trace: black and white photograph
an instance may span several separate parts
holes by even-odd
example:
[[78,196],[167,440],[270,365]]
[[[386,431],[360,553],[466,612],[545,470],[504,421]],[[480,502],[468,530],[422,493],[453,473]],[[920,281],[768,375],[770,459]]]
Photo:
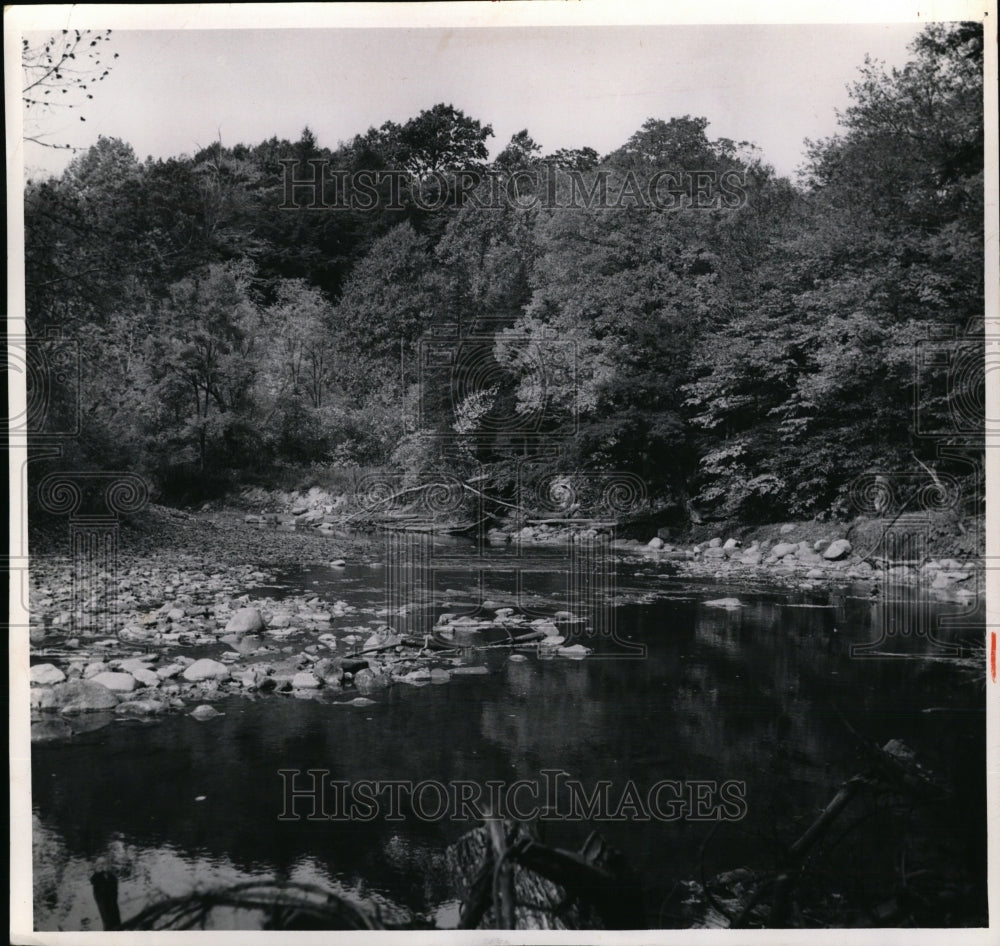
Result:
[[860,943],[995,943],[998,912],[998,542],[989,493],[1000,476],[1000,365],[996,4],[948,0],[924,10],[901,2],[660,4],[525,2],[5,6],[11,857],[12,944],[197,942],[207,933],[293,944],[310,931],[403,943],[566,943],[813,942],[821,929]]

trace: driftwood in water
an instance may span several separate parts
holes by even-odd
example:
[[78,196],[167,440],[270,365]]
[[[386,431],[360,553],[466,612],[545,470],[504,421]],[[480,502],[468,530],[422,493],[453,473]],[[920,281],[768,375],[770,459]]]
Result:
[[485,825],[467,833],[447,850],[446,860],[463,904],[458,928],[533,929],[626,929],[645,927],[645,916],[640,883],[625,865],[623,859],[594,832],[578,853],[541,844],[532,826],[489,818]]

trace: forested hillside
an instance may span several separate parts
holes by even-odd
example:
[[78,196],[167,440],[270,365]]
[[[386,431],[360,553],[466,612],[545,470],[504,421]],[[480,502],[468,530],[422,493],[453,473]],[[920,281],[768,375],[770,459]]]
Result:
[[[525,129],[489,162],[490,116],[473,118],[446,104],[433,105],[402,125],[387,122],[333,148],[321,146],[307,128],[299,139],[213,145],[194,155],[142,161],[127,142],[103,137],[56,179],[28,182],[25,193],[27,316],[36,343],[51,363],[77,352],[81,371],[48,389],[47,433],[68,432],[61,457],[36,456],[33,478],[55,468],[133,470],[145,476],[163,501],[195,501],[245,484],[324,485],[373,467],[426,476],[439,468],[474,475],[485,466],[497,498],[508,494],[514,463],[541,440],[554,448],[543,462],[566,472],[619,469],[643,478],[652,503],[677,516],[767,521],[851,512],[847,491],[860,474],[896,470],[969,472],[940,453],[942,444],[978,448],[982,415],[983,213],[982,30],[976,25],[929,26],[913,44],[910,64],[888,74],[876,63],[862,64],[836,138],[812,142],[799,180],[780,179],[753,145],[714,138],[705,118],[652,117],[615,151],[602,157],[589,148],[547,154]],[[437,348],[456,350],[465,339],[458,376],[435,369]],[[324,192],[288,184],[324,173]],[[719,199],[699,200],[702,181],[715,182]]]

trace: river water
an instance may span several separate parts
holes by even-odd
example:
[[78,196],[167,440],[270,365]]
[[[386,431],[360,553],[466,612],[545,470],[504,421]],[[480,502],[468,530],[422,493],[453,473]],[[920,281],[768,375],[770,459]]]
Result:
[[[375,694],[373,705],[355,706],[276,695],[215,703],[224,716],[203,724],[183,714],[150,724],[117,722],[62,745],[39,745],[32,749],[36,928],[72,930],[101,929],[88,878],[97,863],[108,863],[119,875],[122,915],[128,917],[156,899],[250,879],[288,879],[325,885],[380,910],[384,918],[453,926],[458,911],[444,865],[444,849],[473,825],[445,816],[391,818],[306,820],[309,804],[297,803],[298,820],[282,820],[288,770],[320,769],[351,785],[364,781],[544,783],[546,771],[559,770],[588,789],[605,781],[613,809],[630,784],[642,796],[662,781],[698,783],[739,785],[744,804],[730,809],[731,820],[643,817],[630,807],[616,820],[551,820],[540,827],[547,841],[578,849],[592,827],[623,852],[644,889],[646,908],[638,926],[682,926],[677,882],[740,867],[770,869],[845,781],[866,766],[855,732],[878,744],[901,739],[927,767],[945,776],[953,801],[929,815],[885,813],[874,798],[857,807],[865,822],[819,856],[803,881],[804,896],[829,911],[831,901],[873,909],[897,889],[902,850],[908,873],[924,868],[941,872],[959,891],[927,919],[946,925],[985,915],[985,699],[982,687],[939,659],[927,636],[872,647],[876,654],[852,656],[852,645],[878,643],[882,628],[940,624],[946,607],[916,600],[899,602],[894,613],[863,589],[799,592],[681,580],[665,566],[618,562],[614,589],[606,592],[619,643],[595,642],[598,657],[512,660],[500,649],[475,656],[489,674],[453,677],[445,686],[395,686]],[[452,561],[440,570],[424,604],[430,621],[443,610],[471,610],[486,596],[549,615],[567,604],[567,562],[558,551],[513,566],[508,553],[489,553],[464,566],[451,543]],[[312,594],[361,606],[382,599],[384,579],[375,568],[289,570],[257,595]],[[951,622],[967,626],[935,632],[945,642],[976,636],[975,617]],[[741,602],[730,610],[705,604],[728,596]],[[216,921],[225,927],[246,922],[234,913]],[[635,645],[645,646],[644,656],[624,656]]]

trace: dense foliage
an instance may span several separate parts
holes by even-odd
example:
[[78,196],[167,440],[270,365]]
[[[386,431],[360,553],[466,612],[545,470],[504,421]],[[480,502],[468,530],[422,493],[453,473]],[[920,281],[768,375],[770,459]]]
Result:
[[[330,150],[306,129],[299,140],[207,148],[192,157],[139,161],[128,143],[103,137],[56,179],[28,182],[25,195],[27,316],[35,342],[51,361],[72,345],[81,363],[80,384],[48,380],[48,433],[80,427],[57,458],[36,460],[33,475],[55,465],[138,470],[167,498],[194,498],[246,481],[264,482],[290,469],[314,476],[345,467],[391,466],[412,474],[436,467],[505,471],[543,445],[550,470],[624,470],[643,478],[656,501],[680,515],[768,518],[849,512],[845,491],[856,475],[873,471],[949,468],[941,445],[981,451],[983,256],[982,30],[976,25],[929,26],[913,44],[910,64],[888,73],[875,62],[863,65],[836,138],[811,143],[798,183],[779,177],[751,144],[710,139],[704,118],[651,119],[618,149],[602,158],[589,147],[546,155],[525,129],[488,163],[491,128],[442,103],[401,125],[388,122]],[[325,166],[324,207],[288,209],[288,161],[299,181]],[[729,183],[720,201],[699,201],[698,179]],[[560,171],[545,201],[531,200],[550,170]],[[458,200],[462,171],[480,179]],[[673,201],[650,202],[666,179]],[[609,193],[602,207],[579,196]],[[498,180],[506,200],[488,199]]]

